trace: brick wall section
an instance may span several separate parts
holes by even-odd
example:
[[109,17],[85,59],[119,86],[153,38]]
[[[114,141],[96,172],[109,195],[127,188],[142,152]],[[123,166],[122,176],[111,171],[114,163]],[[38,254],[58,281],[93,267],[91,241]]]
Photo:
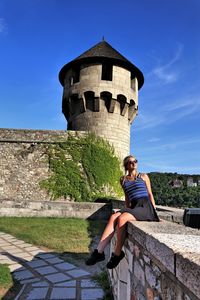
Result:
[[[195,300],[200,299],[200,234],[199,230],[186,227],[182,225],[166,221],[158,223],[156,222],[130,222],[128,225],[128,237],[125,243],[124,249],[125,253],[125,257],[116,268],[109,272],[113,290],[114,298],[116,300],[122,299],[127,300],[153,300],[163,299],[161,300],[176,299]],[[113,251],[115,239],[113,239],[111,245],[111,251]]]
[[[30,130],[4,129],[0,129],[0,199],[13,199],[18,200],[22,199],[33,200],[49,200],[49,196],[45,190],[40,188],[39,183],[41,180],[45,179],[50,175],[49,171],[46,150],[46,145],[66,140],[69,134],[65,131]],[[76,136],[82,136],[86,133],[80,132],[72,132]]]

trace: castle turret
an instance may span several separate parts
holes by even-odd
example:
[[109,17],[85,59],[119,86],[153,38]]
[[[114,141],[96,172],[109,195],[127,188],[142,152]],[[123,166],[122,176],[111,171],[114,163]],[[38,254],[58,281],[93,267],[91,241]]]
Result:
[[144,80],[142,72],[135,66],[105,41],[102,41],[72,61],[67,64],[60,70],[59,79],[64,89],[63,93],[62,110],[68,122],[68,130],[93,132],[97,135],[102,137],[110,142],[114,147],[116,152],[121,158],[130,153],[130,126],[137,114],[138,108],[138,90],[142,87]]

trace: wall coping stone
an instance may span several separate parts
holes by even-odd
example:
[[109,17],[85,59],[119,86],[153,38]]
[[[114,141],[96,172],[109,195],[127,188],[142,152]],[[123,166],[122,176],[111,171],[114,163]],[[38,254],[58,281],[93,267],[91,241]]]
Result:
[[200,298],[200,230],[186,227],[184,225],[166,221],[160,222],[129,222],[128,227],[128,239],[133,239],[145,249],[154,259],[158,261],[160,266],[166,271],[170,271],[178,280],[198,297]]
[[34,200],[35,201],[27,200],[4,199],[0,199],[0,216],[33,217],[33,216],[38,217],[73,217],[82,218],[99,219],[103,220],[108,219],[111,213],[111,203],[104,203],[82,202],[58,201]]

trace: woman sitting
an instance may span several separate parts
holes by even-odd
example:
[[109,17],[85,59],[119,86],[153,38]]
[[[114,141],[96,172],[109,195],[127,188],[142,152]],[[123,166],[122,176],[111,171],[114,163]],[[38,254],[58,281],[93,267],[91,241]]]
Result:
[[124,191],[125,195],[125,208],[122,209],[113,214],[112,214],[102,235],[97,248],[92,252],[90,257],[86,261],[86,265],[93,265],[96,263],[105,259],[104,250],[109,243],[114,234],[116,228],[117,235],[117,239],[116,243],[115,250],[107,264],[107,269],[112,269],[116,267],[125,255],[122,249],[124,243],[126,232],[126,225],[128,221],[159,221],[155,208],[155,203],[151,188],[150,180],[147,174],[138,173],[137,169],[137,165],[138,161],[134,156],[130,155],[123,160],[125,171],[125,176],[121,177],[120,182]]

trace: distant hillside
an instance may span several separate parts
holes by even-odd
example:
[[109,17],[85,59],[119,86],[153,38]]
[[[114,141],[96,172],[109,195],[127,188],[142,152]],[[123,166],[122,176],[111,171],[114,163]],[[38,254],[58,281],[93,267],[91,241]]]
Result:
[[[164,205],[176,207],[200,207],[200,175],[176,174],[178,173],[165,173],[153,172],[148,174],[151,180],[152,189],[156,203],[159,205]],[[197,186],[190,187],[190,184],[193,184]]]

